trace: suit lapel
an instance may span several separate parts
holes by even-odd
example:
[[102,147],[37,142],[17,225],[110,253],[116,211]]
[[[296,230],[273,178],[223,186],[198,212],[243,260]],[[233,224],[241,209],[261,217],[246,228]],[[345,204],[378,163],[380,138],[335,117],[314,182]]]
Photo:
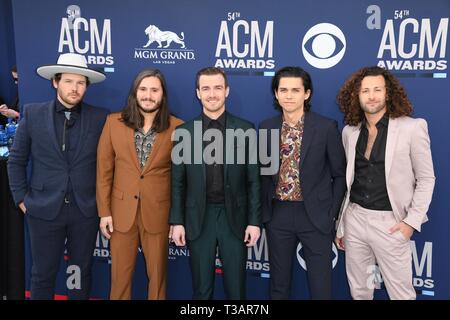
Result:
[[55,122],[55,102],[53,101],[54,102],[50,102],[46,110],[47,114],[45,118],[46,120],[47,129],[52,143],[57,151],[58,155],[65,161],[65,158],[62,152],[61,147],[58,143],[58,139],[56,135]]
[[281,140],[281,133],[282,123],[283,119],[281,113],[280,116],[276,118],[275,122],[273,122],[271,127],[269,129],[269,135],[270,135],[267,144],[268,142],[268,148],[271,148],[271,139],[270,130],[274,129],[278,130],[279,136],[278,146],[278,150],[269,150],[269,154],[273,154],[271,153],[274,152],[277,154],[279,162],[278,165],[277,173],[273,175],[272,176],[272,180],[275,186],[278,184],[279,172],[281,164],[280,152]]
[[314,119],[311,113],[310,112],[306,112],[304,118],[304,128],[302,140],[301,144],[300,157],[299,164],[299,168],[302,168],[303,164],[303,162],[307,153],[309,147],[313,139],[315,132],[315,124]]
[[90,107],[84,104],[82,104],[81,109],[81,113],[80,117],[81,123],[81,129],[78,143],[73,161],[75,163],[77,158],[81,152],[84,148],[84,146],[88,138],[87,135],[89,130],[91,117],[89,115],[91,112]]
[[[225,134],[223,138],[223,142],[225,145],[223,157],[224,173],[224,183],[227,184],[227,180],[228,166],[226,159],[226,155],[229,154],[233,153],[236,158],[236,147],[235,143],[228,143],[228,145],[227,146],[226,137],[226,129],[231,129],[235,130],[236,128],[236,124],[233,117],[228,113],[227,112],[226,117]],[[234,151],[230,149],[234,148]]]
[[398,120],[390,118],[389,121],[387,138],[386,142],[385,163],[385,176],[387,182],[389,180],[388,179],[393,160],[394,152],[397,140],[398,134]]
[[[187,130],[190,130],[191,138],[191,160],[192,164],[196,164],[195,162],[196,158],[195,154],[196,150],[195,146],[199,143],[201,148],[198,151],[201,152],[200,158],[201,164],[200,166],[201,170],[200,174],[202,185],[202,190],[206,190],[206,168],[203,156],[203,150],[204,152],[203,143],[203,125],[202,116],[201,114],[195,118],[192,122],[192,126]],[[199,132],[196,132],[196,123],[200,121],[200,128]],[[200,134],[200,137],[199,137],[195,134]],[[195,165],[194,168],[198,168]]]
[[155,140],[151,151],[150,156],[147,160],[147,161],[142,171],[144,175],[148,170],[149,170],[154,159],[155,158],[162,143],[162,141],[165,141],[165,137],[167,134],[168,130],[165,131],[160,133],[156,133]]
[[347,186],[350,190],[350,188],[354,179],[354,168],[355,164],[356,148],[357,141],[360,133],[360,125],[354,127],[348,139],[347,153],[348,157],[347,161],[346,180]]
[[140,164],[138,159],[137,156],[136,150],[135,139],[134,134],[135,130],[127,126],[124,126],[126,132],[125,135],[126,144],[128,145],[130,156],[132,157],[132,161],[139,173],[140,172],[141,172]]
[[[190,143],[190,165],[188,165],[189,170],[193,170],[197,173],[195,175],[199,180],[201,184],[200,187],[203,193],[205,193],[206,187],[206,168],[203,157],[203,130],[202,128],[203,124],[202,119],[202,115],[200,115],[186,123],[185,129],[188,130],[191,138]],[[200,123],[200,127],[198,130],[198,123]],[[197,154],[200,153],[200,155]],[[197,162],[200,161],[200,163]]]

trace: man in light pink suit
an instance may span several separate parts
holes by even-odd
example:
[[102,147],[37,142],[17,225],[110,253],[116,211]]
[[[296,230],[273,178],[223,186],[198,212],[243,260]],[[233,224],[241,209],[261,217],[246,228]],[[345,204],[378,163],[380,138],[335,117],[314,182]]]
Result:
[[421,232],[421,225],[428,220],[427,213],[432,197],[435,179],[426,120],[411,118],[412,106],[400,82],[387,70],[377,67],[366,67],[357,71],[346,80],[338,95],[338,101],[347,125],[343,130],[342,137],[347,159],[346,180],[348,190],[337,225],[336,244],[346,252],[346,270],[350,288],[353,299],[373,299],[375,263],[379,266],[390,299],[415,299],[416,295],[412,283],[412,261],[410,239],[414,231]]

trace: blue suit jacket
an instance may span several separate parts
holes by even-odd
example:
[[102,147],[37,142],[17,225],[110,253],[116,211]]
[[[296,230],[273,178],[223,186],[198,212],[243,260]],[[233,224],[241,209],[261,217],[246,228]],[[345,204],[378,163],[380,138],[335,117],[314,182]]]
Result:
[[[8,162],[8,172],[11,191],[16,204],[24,201],[28,214],[46,220],[53,220],[58,214],[62,205],[69,179],[72,185],[73,193],[77,204],[86,217],[97,216],[95,192],[96,184],[96,161],[97,145],[107,116],[109,112],[105,109],[94,107],[83,103],[81,114],[81,131],[75,155],[71,165],[69,165],[58,144],[54,126],[55,104],[54,100],[44,103],[32,104],[24,106],[21,120],[18,127]],[[26,168],[30,159],[32,164],[31,176],[27,182]]]
[[[305,113],[304,128],[299,160],[300,174],[300,184],[307,214],[314,226],[326,234],[332,230],[334,221],[337,217],[346,190],[345,175],[346,161],[340,133],[337,128],[337,122],[310,111]],[[262,184],[262,204],[263,222],[269,222],[272,216],[272,200],[275,196],[275,192],[278,182],[279,169],[275,175],[263,175],[261,180]],[[281,137],[282,116],[279,115],[261,122],[260,129],[269,129],[268,148],[268,154],[271,154],[270,145],[270,129],[278,129]],[[278,155],[280,150],[274,150]]]

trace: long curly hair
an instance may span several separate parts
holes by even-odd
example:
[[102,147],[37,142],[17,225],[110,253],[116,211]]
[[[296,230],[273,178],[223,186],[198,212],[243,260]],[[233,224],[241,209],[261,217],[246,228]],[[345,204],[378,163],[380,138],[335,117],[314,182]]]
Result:
[[413,108],[411,103],[408,98],[404,88],[396,77],[387,70],[376,66],[364,67],[352,74],[345,82],[339,91],[337,98],[337,102],[341,111],[344,113],[344,122],[349,125],[354,126],[358,125],[364,119],[364,111],[360,108],[359,95],[362,79],[367,76],[383,76],[386,84],[386,105],[387,109],[386,114],[391,118],[397,118],[403,116],[408,116],[412,114]]

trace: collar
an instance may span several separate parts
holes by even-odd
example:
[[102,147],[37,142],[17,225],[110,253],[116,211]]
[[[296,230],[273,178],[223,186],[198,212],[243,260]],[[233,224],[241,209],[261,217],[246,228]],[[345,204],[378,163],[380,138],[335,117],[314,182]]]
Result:
[[[379,129],[382,127],[388,127],[389,123],[389,117],[385,114],[376,124],[376,128]],[[365,117],[364,116],[361,122],[361,126],[360,129],[367,129],[367,121]]]
[[[224,128],[225,127],[226,111],[225,111],[215,120],[218,121],[222,128]],[[202,112],[202,120],[205,127],[208,128],[211,121],[213,121],[213,119],[209,118],[206,114]]]
[[304,123],[305,114],[304,113],[297,123],[293,126],[292,126],[286,121],[285,120],[283,115],[282,117],[282,127],[289,129],[295,129],[299,130],[300,128]]
[[75,112],[80,113],[81,111],[81,102],[79,103],[75,106],[71,108],[68,108],[63,105],[59,100],[60,99],[56,99],[55,102],[55,110],[57,113],[68,112]]

